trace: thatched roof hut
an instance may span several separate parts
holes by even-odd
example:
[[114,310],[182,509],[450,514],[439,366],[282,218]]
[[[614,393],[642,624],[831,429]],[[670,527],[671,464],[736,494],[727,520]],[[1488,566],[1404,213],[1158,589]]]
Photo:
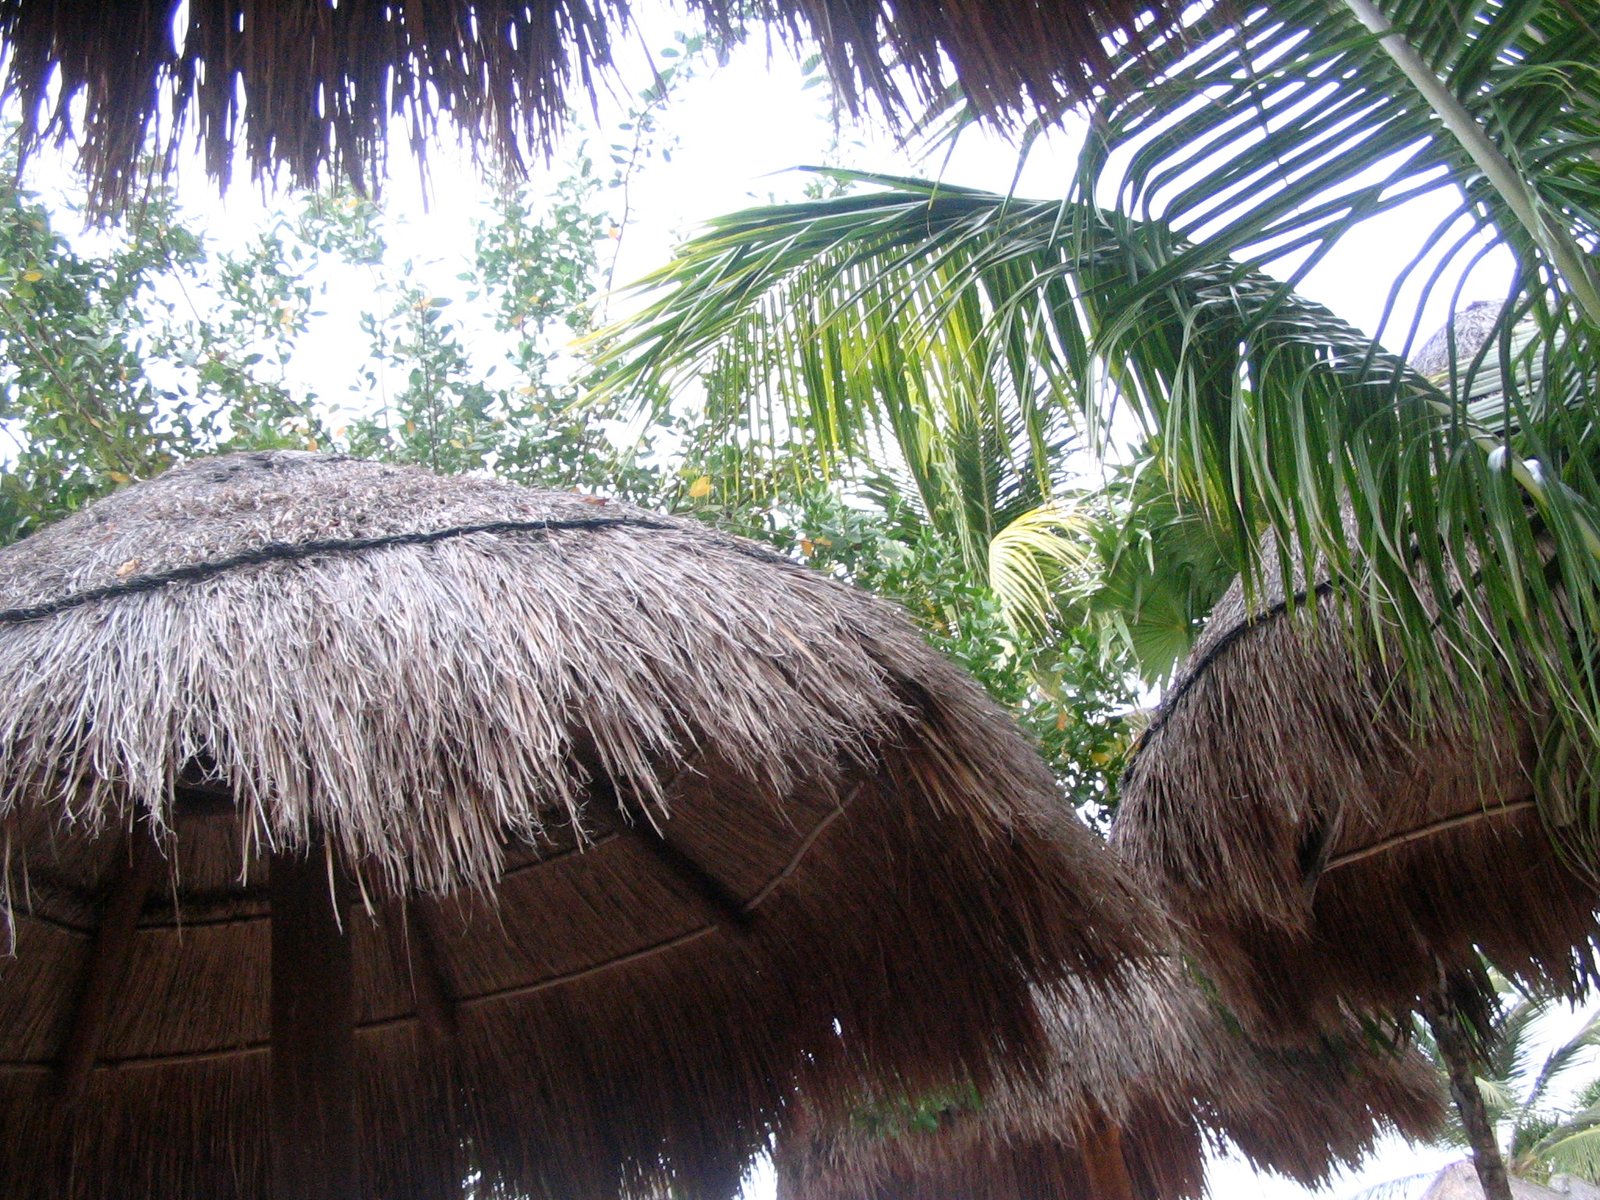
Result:
[[1276,558],[1268,553],[1253,602],[1237,582],[1222,600],[1130,762],[1112,838],[1133,868],[1192,930],[1192,944],[1229,1005],[1259,1033],[1299,1035],[1341,1023],[1346,1007],[1401,1012],[1448,984],[1459,1000],[1495,994],[1481,974],[1479,950],[1511,978],[1571,994],[1596,977],[1593,936],[1600,887],[1545,829],[1534,793],[1539,713],[1508,710],[1489,723],[1463,718],[1438,699],[1424,711],[1411,698],[1402,664],[1352,627],[1349,613],[1296,577],[1292,604],[1286,601]]
[[[1416,1200],[1484,1200],[1485,1192],[1470,1161],[1460,1160],[1444,1166],[1419,1194],[1412,1188]],[[1509,1186],[1514,1200],[1586,1200],[1600,1194],[1593,1186],[1569,1176],[1551,1180],[1551,1186],[1547,1187],[1522,1178],[1510,1177]]]
[[1453,366],[1463,371],[1488,341],[1498,323],[1503,305],[1497,301],[1473,301],[1454,312],[1450,321],[1432,334],[1410,357],[1410,365],[1420,376],[1447,383]]
[[[1061,809],[1049,772],[1002,712],[883,603],[746,542],[617,503],[324,456],[272,452],[198,462],[116,494],[0,554],[0,824],[13,952],[0,971],[0,1197],[458,1197],[469,1177],[476,1195],[726,1195],[800,1088],[826,1111],[863,1077],[926,1090],[1042,1056],[1047,1045],[1031,996],[1070,977],[1107,982],[1143,943],[1145,910],[1089,832]],[[353,1166],[330,1182],[315,1173],[343,1145]]]
[[[242,149],[256,173],[312,186],[325,168],[360,184],[382,178],[390,119],[405,118],[414,152],[421,155],[443,114],[474,143],[514,165],[531,149],[547,147],[572,107],[610,68],[613,44],[629,29],[626,0],[453,0],[423,5],[357,0],[257,4],[239,0],[146,0],[132,5],[38,0],[0,2],[0,40],[8,65],[0,90],[18,98],[30,121],[25,138],[70,135],[79,110],[87,168],[97,196],[114,204],[136,183],[150,136],[168,167],[185,133],[195,133],[212,176],[225,184],[236,149]],[[753,6],[722,0],[694,0],[695,20],[723,33],[750,16],[771,22],[792,40],[818,47],[848,104],[871,96],[893,111],[917,104],[954,79],[983,113],[1055,116],[1108,78],[1106,37],[1139,38],[1178,19],[1183,7],[1174,0],[856,0],[764,0]]]
[[1108,1200],[1131,1193],[1138,1200],[1197,1200],[1204,1192],[1205,1143],[1229,1137],[1259,1169],[1274,1171],[1311,1188],[1326,1182],[1333,1168],[1360,1163],[1385,1127],[1415,1138],[1431,1136],[1442,1122],[1443,1088],[1420,1054],[1367,1047],[1359,1035],[1323,1041],[1311,1049],[1272,1050],[1252,1043],[1235,1029],[1184,972],[1164,963],[1144,975],[1123,1001],[1113,1003],[1082,993],[1045,1004],[1056,1053],[1043,1081],[1008,1081],[991,1090],[956,1098],[945,1110],[898,1130],[858,1117],[843,1126],[812,1121],[778,1147],[779,1200]]

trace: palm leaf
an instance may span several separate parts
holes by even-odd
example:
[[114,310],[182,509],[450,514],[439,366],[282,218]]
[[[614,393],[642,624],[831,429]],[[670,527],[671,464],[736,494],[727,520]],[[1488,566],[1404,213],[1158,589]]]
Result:
[[[1199,269],[1152,294],[1142,286],[1180,249],[1162,224],[1134,222],[1089,205],[1034,201],[913,180],[833,172],[834,177],[878,188],[876,192],[723,217],[645,283],[665,293],[615,336],[603,358],[612,368],[605,391],[663,395],[705,373],[743,393],[753,420],[777,410],[834,457],[862,453],[879,434],[891,438],[930,494],[943,442],[977,423],[1001,430],[1015,469],[1043,496],[1061,473],[1059,420],[1069,413],[1102,451],[1110,444],[1108,408],[1123,403],[1146,433],[1173,427],[1199,442],[1202,461],[1175,452],[1164,466],[1179,487],[1251,544],[1267,513],[1246,491],[1208,477],[1204,460],[1224,452],[1234,424],[1229,402],[1263,391],[1288,393],[1321,424],[1392,417],[1391,383],[1402,367],[1322,308],[1283,294],[1276,280],[1226,264]],[[1187,454],[1189,441],[1166,439]],[[1337,519],[1336,502],[1322,519]]]
[[1542,1102],[1553,1082],[1581,1061],[1584,1052],[1600,1045],[1600,1009],[1591,1014],[1579,1030],[1547,1056],[1528,1091],[1525,1106],[1531,1109]]
[[1476,1080],[1479,1091],[1483,1098],[1484,1104],[1492,1120],[1497,1120],[1516,1111],[1519,1106],[1519,1099],[1514,1088],[1502,1080],[1485,1076],[1478,1076]]
[[1592,1182],[1600,1178],[1600,1114],[1589,1109],[1578,1117],[1563,1124],[1541,1141],[1530,1151],[1530,1155],[1546,1163],[1552,1171],[1566,1173]]
[[[718,366],[718,378],[740,378],[750,408],[780,411],[834,454],[856,453],[872,434],[888,434],[937,506],[938,447],[958,415],[995,425],[1010,448],[1028,447],[1038,492],[1054,481],[1042,431],[1067,412],[1101,454],[1132,438],[1156,450],[1166,487],[1251,577],[1260,531],[1269,528],[1373,625],[1411,670],[1416,700],[1461,706],[1482,723],[1515,706],[1551,712],[1547,782],[1584,771],[1600,726],[1600,478],[1594,473],[1600,340],[1584,305],[1582,271],[1559,253],[1600,239],[1600,31],[1583,6],[1535,0],[1386,0],[1378,16],[1438,79],[1471,128],[1451,133],[1390,52],[1339,0],[1280,0],[1269,8],[1214,7],[1149,52],[1155,76],[1110,92],[1094,115],[1075,190],[1065,202],[1036,202],[902,179],[837,176],[875,191],[830,202],[748,211],[721,220],[650,281],[665,292],[612,347],[613,388]],[[1303,271],[1337,251],[1350,226],[1442,186],[1455,202],[1396,277],[1388,301],[1460,288],[1462,273],[1498,245],[1518,264],[1489,346],[1431,386],[1259,267],[1292,255]],[[1486,139],[1518,177],[1497,182],[1478,169],[1471,141]],[[1551,822],[1569,824],[1568,793],[1547,786]]]
[[[1591,620],[1594,566],[1580,558],[1599,549],[1590,502],[1596,495],[1586,449],[1592,440],[1595,312],[1560,285],[1590,288],[1588,259],[1564,271],[1549,243],[1593,246],[1600,215],[1600,106],[1595,102],[1600,31],[1581,6],[1522,0],[1389,0],[1378,15],[1437,78],[1480,136],[1521,174],[1499,187],[1351,9],[1360,0],[1286,0],[1248,13],[1214,8],[1158,48],[1155,78],[1109,97],[1095,114],[1077,193],[1094,197],[1114,185],[1120,209],[1135,217],[1159,217],[1190,243],[1167,267],[1175,275],[1229,258],[1249,265],[1299,254],[1302,272],[1334,252],[1352,224],[1432,190],[1457,198],[1392,284],[1390,306],[1409,288],[1425,302],[1436,288],[1457,288],[1462,271],[1498,244],[1520,264],[1497,333],[1463,376],[1443,381],[1482,455],[1465,454],[1457,437],[1431,448],[1407,491],[1356,515],[1365,546],[1411,547],[1409,523],[1431,535],[1435,496],[1461,505],[1437,552],[1420,546],[1424,572],[1442,581],[1449,561],[1488,551],[1500,559],[1482,598],[1486,619],[1465,621],[1463,641],[1482,640],[1512,661],[1518,636],[1547,642],[1555,613],[1519,582],[1542,565],[1511,544],[1530,536],[1514,506],[1542,506],[1541,527],[1557,527],[1554,571],[1588,609],[1575,625]],[[1593,723],[1593,692],[1585,654],[1534,666],[1559,696],[1582,693],[1572,734]],[[1404,600],[1403,563],[1393,554],[1365,590]],[[1548,489],[1552,459],[1560,460],[1569,488]],[[1406,349],[1418,338],[1415,320],[1400,332]],[[1538,219],[1519,213],[1518,196],[1532,203]],[[1513,611],[1509,624],[1486,618]],[[1274,519],[1285,533],[1298,523]],[[1427,650],[1418,637],[1406,649]]]
[[[1524,263],[1549,262],[1540,237],[1546,225],[1568,240],[1593,246],[1600,192],[1596,150],[1600,31],[1583,6],[1535,0],[1388,0],[1373,6],[1471,123],[1520,174],[1503,192],[1481,168],[1439,112],[1352,9],[1351,0],[1279,0],[1255,9],[1215,6],[1156,48],[1145,86],[1113,92],[1094,114],[1090,144],[1080,163],[1079,194],[1095,197],[1114,185],[1121,209],[1136,217],[1165,219],[1206,262],[1228,257],[1255,264],[1293,250],[1303,257],[1302,271],[1332,252],[1351,225],[1427,192],[1454,192],[1457,201],[1417,244],[1426,249],[1395,279],[1391,300],[1407,285],[1452,286],[1448,269],[1428,280],[1430,271],[1479,255],[1487,242],[1504,241]],[[1528,192],[1542,219],[1525,223],[1506,191]]]
[[1050,615],[1058,610],[1062,579],[1082,579],[1092,574],[1092,544],[1086,535],[1094,518],[1088,512],[1053,503],[1022,512],[994,536],[988,547],[988,584],[999,603],[1003,618],[1018,632],[1041,638],[1047,632]]
[[[612,390],[705,373],[735,384],[750,412],[777,413],[834,456],[863,455],[876,437],[896,446],[932,509],[955,515],[974,548],[999,529],[996,495],[945,462],[980,426],[993,432],[986,462],[1045,498],[1063,470],[1048,450],[1065,413],[1103,457],[1142,445],[1181,512],[1195,515],[1252,584],[1259,536],[1267,528],[1353,609],[1408,668],[1418,704],[1440,701],[1487,722],[1516,706],[1551,713],[1546,779],[1586,770],[1600,725],[1600,484],[1593,380],[1600,374],[1600,337],[1585,308],[1583,274],[1560,254],[1600,238],[1600,34],[1582,6],[1521,0],[1388,0],[1379,15],[1444,85],[1472,128],[1451,133],[1390,52],[1339,0],[1280,0],[1269,8],[1216,7],[1152,50],[1155,76],[1110,92],[1094,116],[1075,191],[1066,201],[1036,201],[887,177],[834,175],[871,192],[723,217],[648,282],[662,292],[611,346]],[[1462,272],[1495,245],[1511,254],[1517,270],[1489,345],[1431,384],[1259,267],[1295,255],[1302,271],[1334,253],[1354,223],[1442,187],[1457,200],[1400,272],[1389,297],[1459,288]],[[1484,175],[1470,149],[1475,136],[1519,172],[1515,187]],[[1570,794],[1544,788],[1551,824],[1571,829]]]

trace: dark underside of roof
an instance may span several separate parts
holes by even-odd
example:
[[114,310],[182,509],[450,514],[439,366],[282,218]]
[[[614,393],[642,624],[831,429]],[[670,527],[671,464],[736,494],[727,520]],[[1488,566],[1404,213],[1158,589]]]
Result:
[[[28,113],[23,152],[40,141],[80,138],[90,187],[103,208],[124,203],[143,180],[168,169],[191,132],[213,177],[225,187],[238,150],[254,174],[311,186],[330,174],[364,187],[382,179],[391,120],[404,119],[413,152],[422,158],[442,116],[449,117],[478,154],[517,170],[530,154],[548,150],[570,111],[611,67],[613,45],[630,32],[630,10],[622,0],[474,0],[473,4],[372,0],[159,0],[117,5],[46,0],[0,0],[0,40],[7,54],[3,88]],[[891,15],[887,0],[692,0],[683,21],[729,39],[750,19],[769,22],[791,42],[819,49],[845,102],[854,109],[870,96],[892,114],[913,108],[953,81],[991,118],[1053,116],[1111,80],[1106,38],[1139,39],[1173,26],[1180,7],[1164,0],[898,0]]]

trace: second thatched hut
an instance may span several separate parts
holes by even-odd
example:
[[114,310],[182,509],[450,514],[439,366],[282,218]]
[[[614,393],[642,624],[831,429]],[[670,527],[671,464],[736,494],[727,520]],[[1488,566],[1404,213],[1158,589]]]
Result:
[[1260,1035],[1299,1038],[1341,1025],[1350,1011],[1407,1012],[1442,988],[1493,995],[1480,967],[1480,952],[1503,973],[1542,989],[1573,995],[1594,980],[1599,880],[1559,846],[1535,796],[1540,714],[1502,709],[1492,720],[1435,701],[1426,708],[1413,701],[1403,664],[1299,573],[1286,593],[1274,554],[1266,554],[1253,599],[1238,581],[1216,607],[1190,659],[1168,692],[1128,767],[1112,842],[1188,928],[1192,945],[1230,1006]]

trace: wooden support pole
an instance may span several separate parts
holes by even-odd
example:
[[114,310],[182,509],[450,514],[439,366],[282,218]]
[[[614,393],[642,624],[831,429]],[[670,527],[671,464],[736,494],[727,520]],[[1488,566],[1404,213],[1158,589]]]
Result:
[[351,942],[344,921],[336,871],[331,879],[327,851],[319,838],[305,855],[272,854],[270,865],[271,923],[271,1134],[274,1200],[354,1200],[359,1195],[355,1110],[354,995]]
[[1123,1152],[1120,1128],[1102,1114],[1093,1117],[1090,1131],[1083,1140],[1082,1153],[1088,1184],[1088,1196],[1095,1200],[1136,1200],[1131,1179]]
[[149,826],[139,823],[127,833],[90,947],[88,961],[59,1062],[61,1094],[70,1102],[81,1097],[102,1044],[113,999],[124,989],[137,923],[149,893],[158,879],[163,858]]
[[402,963],[402,973],[410,979],[420,1021],[431,1039],[440,1044],[451,1042],[458,1030],[455,1004],[447,983],[438,939],[434,925],[435,917],[428,902],[410,898],[405,903],[405,925],[407,961]]

